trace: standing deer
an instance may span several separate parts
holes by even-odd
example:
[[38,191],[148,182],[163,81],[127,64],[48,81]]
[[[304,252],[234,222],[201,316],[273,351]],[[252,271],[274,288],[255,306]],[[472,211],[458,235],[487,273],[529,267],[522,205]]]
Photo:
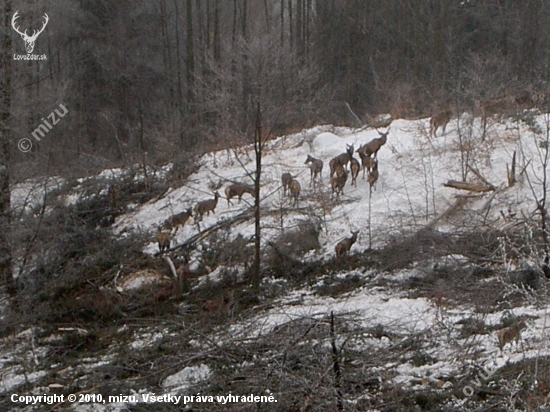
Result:
[[499,347],[501,351],[506,344],[510,342],[514,339],[516,340],[516,347],[521,337],[521,330],[527,327],[526,323],[523,320],[518,323],[509,327],[501,329],[497,331],[497,335],[499,342]]
[[358,160],[352,157],[350,161],[350,168],[352,180],[351,184],[357,186],[356,180],[359,172],[361,168],[361,166]]
[[371,171],[374,165],[375,160],[369,156],[368,156],[364,153],[360,151],[358,153],[361,159],[362,166],[363,170],[363,180],[365,177],[365,171],[366,171],[370,174]]
[[166,229],[170,230],[176,227],[181,226],[183,227],[190,217],[192,217],[192,210],[193,209],[189,208],[187,210],[171,216],[165,221],[163,227]]
[[370,192],[368,193],[372,194],[373,187],[375,188],[376,183],[379,177],[378,166],[378,161],[374,161],[374,163],[372,169],[369,173],[367,178],[370,188]]
[[227,314],[229,311],[234,299],[234,294],[233,289],[229,291],[225,292],[223,297],[209,300],[205,302],[202,306],[203,310],[207,313],[211,315],[220,314]]
[[442,127],[442,135],[445,134],[445,130],[446,126],[450,120],[452,115],[452,111],[448,110],[437,114],[433,116],[430,120],[430,134],[432,137],[436,137],[437,128]]
[[296,180],[292,180],[289,185],[290,197],[294,198],[295,206],[296,208],[298,205],[299,197],[301,189],[301,187],[300,183]]
[[389,128],[387,132],[383,133],[377,130],[378,134],[382,137],[376,138],[365,144],[360,147],[357,151],[359,153],[364,153],[365,155],[370,157],[372,154],[375,159],[377,158],[377,154],[381,147],[387,143],[387,137],[389,133]]
[[347,164],[351,159],[353,154],[354,148],[353,144],[351,145],[347,145],[346,143],[347,148],[346,149],[346,153],[343,153],[334,158],[330,160],[329,164],[330,170],[330,177],[331,179],[336,171],[336,168],[340,165],[344,168],[346,168]]
[[111,204],[114,209],[118,209],[118,206],[120,201],[122,197],[122,191],[119,183],[115,182],[109,186],[108,193],[109,199]]
[[239,204],[244,193],[247,193],[253,196],[254,196],[254,189],[250,187],[237,183],[235,183],[230,185],[225,188],[225,194],[227,199],[228,205],[228,207],[231,202],[229,200],[237,195]]
[[343,256],[348,255],[349,255],[352,245],[356,242],[359,231],[351,231],[352,237],[350,238],[346,238],[341,241],[335,246],[336,260],[339,261]]
[[319,175],[319,180],[322,181],[322,177],[323,161],[320,159],[313,158],[311,155],[308,155],[306,160],[304,164],[305,164],[309,165],[310,169],[310,175],[311,179],[310,182],[310,186],[314,184],[316,176]]
[[202,221],[203,216],[205,213],[209,216],[210,212],[215,213],[215,208],[216,208],[219,196],[219,193],[216,191],[214,194],[214,199],[205,200],[197,203],[194,208],[194,212],[197,219],[197,221]]
[[172,238],[169,232],[162,232],[162,231],[157,234],[157,239],[159,250],[161,253],[170,248],[170,246]]
[[343,189],[347,180],[348,174],[341,165],[336,169],[336,176],[331,178],[330,182],[331,182],[332,193],[331,196],[334,196],[335,193],[338,200],[340,194],[344,195]]
[[281,178],[282,182],[283,191],[283,195],[286,196],[289,186],[293,179],[292,175],[290,173],[286,172],[287,173],[283,173]]

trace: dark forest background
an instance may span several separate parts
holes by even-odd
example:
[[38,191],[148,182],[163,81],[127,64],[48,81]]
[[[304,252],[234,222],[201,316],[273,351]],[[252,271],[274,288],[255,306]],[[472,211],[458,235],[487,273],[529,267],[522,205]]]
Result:
[[[550,0],[422,0],[158,0],[107,1],[99,0],[24,1],[4,0],[2,67],[3,112],[11,115],[3,120],[3,143],[9,152],[12,178],[48,173],[88,173],[100,168],[146,161],[157,163],[249,140],[256,103],[261,102],[265,129],[275,135],[292,132],[314,124],[329,123],[355,126],[358,122],[346,107],[347,102],[359,117],[389,112],[395,117],[427,116],[450,105],[467,110],[476,100],[497,98],[508,93],[545,91],[549,75],[549,30]],[[37,40],[34,53],[48,55],[47,61],[13,61],[13,53],[25,54],[24,43],[11,26],[11,18],[17,9],[22,30],[40,28],[44,12],[51,20]],[[62,103],[70,112],[38,143],[30,136],[42,120]],[[20,138],[31,138],[34,148],[27,154],[16,149]]]

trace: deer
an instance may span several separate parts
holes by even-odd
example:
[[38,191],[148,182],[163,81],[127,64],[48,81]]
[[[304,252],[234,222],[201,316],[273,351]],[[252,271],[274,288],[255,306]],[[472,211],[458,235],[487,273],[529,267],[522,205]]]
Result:
[[201,221],[205,213],[209,216],[210,212],[215,213],[215,209],[218,203],[219,193],[216,191],[214,194],[214,199],[210,199],[198,202],[195,206],[194,209],[195,216],[197,217],[197,221]]
[[164,228],[170,230],[176,227],[181,226],[183,227],[185,225],[189,218],[193,216],[192,214],[192,210],[193,209],[189,208],[188,209],[184,211],[171,216],[164,222]]
[[510,112],[515,105],[516,104],[515,99],[511,94],[509,94],[503,97],[495,99],[486,99],[481,101],[477,100],[476,103],[479,107],[481,111],[482,116],[485,117],[492,115],[498,114],[503,115]]
[[356,180],[361,167],[361,166],[358,160],[352,157],[350,161],[350,168],[352,180],[352,186],[358,187],[357,186]]
[[344,168],[348,165],[347,164],[351,159],[353,154],[354,148],[353,144],[351,145],[347,145],[346,143],[347,148],[346,149],[346,153],[343,153],[330,160],[329,164],[330,170],[330,178],[332,178],[339,164],[340,165]]
[[514,98],[514,102],[517,107],[518,110],[531,108],[534,106],[535,102],[534,98],[534,94],[527,90],[523,90],[515,94]]
[[111,204],[114,209],[117,209],[120,201],[122,197],[122,192],[119,184],[118,183],[114,183],[109,186],[108,193],[109,199]]
[[493,99],[475,100],[475,106],[479,109],[482,121],[482,128],[483,132],[480,140],[484,141],[487,128],[487,118],[497,118],[500,123],[504,118],[510,115],[514,112],[515,102],[514,97],[509,94],[501,98]]
[[202,308],[207,314],[215,315],[216,314],[228,313],[234,299],[234,294],[233,290],[225,292],[222,298],[217,298],[209,300],[203,303]]
[[189,262],[187,259],[182,263],[180,264],[176,270],[176,275],[179,277],[177,278],[184,281],[187,280],[190,276],[191,274]]
[[383,133],[378,130],[377,131],[380,136],[379,138],[376,138],[365,144],[360,147],[356,152],[361,153],[361,152],[368,156],[374,155],[373,158],[377,159],[377,154],[381,147],[387,143],[387,137],[389,133],[389,128],[387,132]]
[[230,199],[237,196],[239,204],[244,193],[247,193],[254,196],[254,189],[248,186],[239,183],[235,183],[230,185],[225,188],[225,195],[227,199],[228,207],[231,202]]
[[281,178],[282,182],[283,190],[283,195],[286,196],[289,186],[293,179],[292,175],[290,173],[286,172],[287,173],[283,173]]
[[348,174],[340,164],[336,171],[336,176],[331,178],[331,185],[332,191],[331,198],[335,193],[337,198],[339,198],[340,194],[344,195],[343,189],[347,180]]
[[368,193],[372,194],[373,186],[375,190],[375,187],[376,183],[379,177],[378,166],[378,162],[376,159],[373,164],[372,170],[369,172],[368,177],[367,179],[370,187],[370,192]]
[[310,155],[308,155],[306,160],[304,164],[305,164],[309,165],[310,169],[310,175],[311,179],[310,182],[310,186],[315,183],[315,179],[318,174],[319,176],[319,180],[322,181],[322,176],[323,162],[321,159],[317,159],[313,157]]
[[359,231],[351,231],[352,237],[350,238],[346,238],[341,241],[335,246],[336,260],[339,261],[343,256],[348,255],[349,255],[352,245],[356,242]]
[[437,132],[438,128],[442,127],[442,135],[445,134],[445,129],[452,116],[452,111],[446,110],[435,115],[431,117],[430,122],[430,136],[435,137]]
[[295,206],[296,208],[298,205],[299,197],[301,189],[301,187],[300,183],[296,180],[292,180],[289,185],[290,197],[294,198]]
[[160,253],[161,253],[170,248],[172,237],[170,233],[161,231],[157,234],[157,240]]
[[499,343],[499,347],[501,351],[505,345],[515,339],[517,345],[521,336],[521,330],[527,327],[525,321],[521,320],[521,321],[511,326],[501,329],[497,331],[497,335]]
[[370,174],[371,171],[374,165],[375,160],[371,157],[360,151],[358,153],[361,160],[363,171],[363,180],[365,177],[365,171],[366,171]]

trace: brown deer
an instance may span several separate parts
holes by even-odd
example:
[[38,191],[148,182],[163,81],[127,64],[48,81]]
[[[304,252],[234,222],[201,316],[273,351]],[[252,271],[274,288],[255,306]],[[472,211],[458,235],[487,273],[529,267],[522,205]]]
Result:
[[369,173],[367,178],[370,188],[370,192],[368,193],[372,194],[373,186],[375,190],[375,187],[376,183],[379,177],[378,166],[378,161],[374,161],[372,169]]
[[323,161],[320,159],[313,158],[311,155],[308,155],[306,160],[304,164],[305,164],[309,165],[310,169],[310,175],[311,179],[310,182],[310,186],[315,183],[315,179],[319,174],[319,180],[322,181],[322,177]]
[[329,164],[330,170],[330,177],[331,179],[336,171],[336,168],[340,165],[344,168],[346,168],[347,164],[351,159],[353,154],[354,149],[354,145],[347,145],[346,143],[347,148],[346,149],[346,153],[343,153],[334,158],[330,160]]
[[194,208],[195,217],[197,218],[197,221],[202,221],[203,216],[205,213],[209,216],[210,212],[215,213],[215,209],[218,203],[219,193],[216,191],[214,194],[214,199],[205,200],[197,203]]
[[162,231],[157,234],[157,239],[159,250],[161,253],[170,248],[172,237],[170,233],[168,232],[162,232]]
[[431,117],[430,122],[430,136],[436,137],[437,129],[442,127],[442,136],[445,132],[446,126],[450,120],[452,116],[452,111],[446,110],[435,115]]
[[356,179],[361,168],[361,166],[358,160],[352,157],[350,161],[350,168],[352,180],[351,184],[357,187]]
[[370,174],[371,171],[374,165],[375,160],[371,157],[362,152],[358,152],[359,156],[360,156],[363,170],[363,180],[365,177],[365,171],[366,171]]
[[214,315],[221,314],[225,314],[229,313],[230,308],[233,303],[234,298],[234,294],[233,289],[225,292],[222,298],[217,298],[209,300],[203,303],[202,308],[207,314]]
[[300,183],[296,180],[292,180],[289,185],[290,197],[294,198],[295,206],[296,208],[298,205],[299,197],[301,189],[301,187]]
[[286,172],[287,173],[283,173],[281,178],[283,190],[283,195],[286,196],[289,186],[293,179],[292,175],[290,173]]
[[339,261],[343,256],[348,255],[349,255],[352,245],[356,242],[359,231],[351,231],[352,237],[350,238],[346,238],[341,241],[335,246],[336,260]]
[[225,188],[225,194],[227,199],[228,207],[231,202],[230,199],[237,196],[239,204],[244,193],[247,193],[254,196],[254,189],[248,186],[239,183],[235,183],[230,185]]
[[186,261],[179,265],[177,269],[176,270],[176,274],[180,280],[184,281],[188,279],[189,278],[191,274],[189,262],[187,259]]
[[525,321],[521,320],[521,321],[512,326],[501,329],[497,331],[497,335],[499,343],[499,347],[501,351],[505,345],[515,339],[517,345],[521,336],[521,330],[527,327]]
[[480,108],[481,114],[485,119],[487,116],[498,115],[505,115],[510,113],[516,104],[515,99],[511,94],[495,99],[487,99],[480,101],[475,101]]
[[344,195],[343,190],[348,177],[348,174],[341,164],[336,170],[336,176],[330,179],[332,191],[331,198],[335,193],[338,200],[340,194]]
[[360,147],[357,151],[359,153],[363,153],[367,156],[375,155],[372,157],[377,159],[377,154],[381,147],[387,143],[387,137],[389,133],[389,128],[388,131],[383,133],[377,130],[378,134],[382,137],[376,138],[365,144]]
[[517,110],[533,108],[535,104],[534,95],[533,93],[528,90],[521,90],[514,95],[514,101],[517,107]]
[[121,188],[119,183],[118,182],[110,185],[108,191],[109,200],[111,205],[114,209],[117,209],[119,204],[122,197],[122,193]]
[[170,230],[176,227],[181,226],[183,227],[186,223],[191,216],[192,218],[192,210],[193,209],[189,208],[187,210],[171,216],[165,221],[163,227],[166,229]]

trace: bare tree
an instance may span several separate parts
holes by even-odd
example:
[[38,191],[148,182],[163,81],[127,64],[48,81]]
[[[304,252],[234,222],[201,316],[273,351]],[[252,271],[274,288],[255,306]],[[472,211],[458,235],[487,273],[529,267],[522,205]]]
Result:
[[0,202],[0,276],[7,289],[9,295],[13,296],[15,293],[15,284],[12,272],[12,252],[10,242],[11,206],[10,199],[10,144],[12,135],[10,126],[11,110],[11,86],[12,74],[11,51],[12,47],[11,38],[11,34],[9,30],[9,20],[11,13],[11,0],[5,0],[3,9],[4,15],[3,29],[4,35],[2,41],[4,53],[2,53],[2,80],[0,84]]

